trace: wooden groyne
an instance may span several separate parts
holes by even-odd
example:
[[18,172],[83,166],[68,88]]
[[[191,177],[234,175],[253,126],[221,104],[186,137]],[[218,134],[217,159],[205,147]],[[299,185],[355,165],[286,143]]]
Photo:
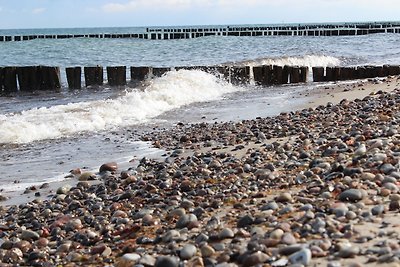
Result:
[[[81,89],[83,84],[87,88],[96,88],[104,85],[124,87],[130,83],[136,84],[150,78],[156,77],[160,77],[169,71],[182,69],[193,70],[201,70],[212,74],[233,84],[238,85],[253,83],[260,86],[268,86],[311,82],[329,82],[362,79],[380,77],[384,77],[392,75],[400,75],[400,65],[368,66],[346,67],[313,67],[310,71],[310,68],[305,66],[286,66],[264,65],[262,66],[195,66],[170,68],[140,67],[133,66],[128,68],[125,66],[115,66],[103,68],[102,66],[80,67],[69,67],[65,69],[66,79],[69,89]],[[23,67],[0,67],[0,93],[27,92],[49,90],[57,91],[62,88],[60,69],[59,67],[40,66],[27,66]],[[130,80],[127,79],[129,69],[130,75]],[[107,75],[107,80],[103,79],[105,74]],[[312,75],[308,75],[311,70]]]
[[145,32],[137,33],[113,33],[79,34],[49,34],[27,35],[0,35],[0,42],[27,41],[38,39],[60,39],[83,38],[112,39],[124,39],[128,38],[158,40],[185,39],[189,39],[210,36],[352,36],[382,33],[400,33],[400,22],[371,22],[367,23],[314,24],[281,25],[251,26],[230,26],[218,27],[214,26],[206,27],[182,27],[160,28],[146,28]]

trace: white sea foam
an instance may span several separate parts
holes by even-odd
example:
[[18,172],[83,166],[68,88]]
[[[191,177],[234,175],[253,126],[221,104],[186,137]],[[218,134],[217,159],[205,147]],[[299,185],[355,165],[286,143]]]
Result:
[[82,132],[90,132],[108,129],[123,125],[131,125],[144,122],[165,112],[191,103],[218,100],[225,94],[240,90],[240,88],[224,82],[212,75],[201,71],[193,70],[181,70],[169,72],[162,77],[152,80],[145,90],[134,90],[119,98],[97,101],[92,101],[53,106],[48,108],[37,108],[24,111],[20,113],[0,115],[0,143],[27,143],[39,140],[60,138]]
[[268,58],[264,58],[251,61],[244,62],[244,64],[252,66],[267,65],[275,65],[282,66],[286,65],[291,66],[304,66],[313,67],[320,66],[318,67],[334,66],[338,66],[341,62],[339,58],[334,57],[330,56],[318,55],[304,55],[306,56],[294,57]]

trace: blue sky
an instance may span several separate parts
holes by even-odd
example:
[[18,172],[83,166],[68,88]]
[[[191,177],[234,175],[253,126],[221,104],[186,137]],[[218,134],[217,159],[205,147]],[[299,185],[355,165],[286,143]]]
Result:
[[0,0],[0,28],[4,29],[23,28],[91,27],[138,26],[198,25],[213,24],[300,23],[305,22],[380,21],[400,20],[400,0],[394,0],[13,0]]

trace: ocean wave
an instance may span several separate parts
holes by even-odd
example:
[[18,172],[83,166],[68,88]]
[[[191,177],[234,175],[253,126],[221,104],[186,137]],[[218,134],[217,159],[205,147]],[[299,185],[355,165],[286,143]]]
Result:
[[118,98],[103,100],[82,102],[38,108],[23,111],[19,113],[0,115],[0,143],[15,143],[19,144],[48,139],[55,139],[83,132],[92,132],[110,129],[120,126],[127,126],[145,122],[165,112],[191,103],[218,100],[225,94],[241,90],[242,88],[231,85],[219,79],[215,76],[198,70],[180,70],[168,72],[162,77],[151,80],[144,90],[133,90]]
[[292,66],[304,66],[313,67],[340,66],[341,60],[335,57],[322,55],[306,55],[304,56],[272,58],[263,58],[242,62],[240,63],[244,65],[255,66],[265,65]]

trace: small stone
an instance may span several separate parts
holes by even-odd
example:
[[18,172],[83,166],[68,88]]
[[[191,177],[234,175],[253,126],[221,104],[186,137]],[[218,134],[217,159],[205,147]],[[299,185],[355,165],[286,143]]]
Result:
[[197,222],[197,217],[193,214],[183,214],[176,223],[176,228],[180,228],[179,229],[187,227],[191,222]]
[[286,192],[282,193],[276,198],[277,203],[278,202],[284,203],[291,202],[293,201],[293,199],[290,193]]
[[156,260],[153,256],[149,255],[145,254],[147,255],[143,255],[139,261],[140,264],[146,266],[154,266],[156,261]]
[[224,228],[219,234],[219,238],[221,239],[234,238],[234,232],[229,228]]
[[180,258],[183,260],[188,260],[192,258],[197,252],[197,247],[191,244],[187,244],[181,249],[180,254]]
[[292,245],[297,243],[296,238],[293,236],[294,235],[290,233],[286,233],[282,236],[281,243],[289,245]]
[[354,153],[356,156],[360,156],[364,155],[367,151],[365,144],[361,144],[354,152]]
[[40,237],[41,236],[37,233],[33,231],[27,230],[23,230],[20,236],[21,239],[24,240],[30,241],[34,240],[38,240]]
[[253,217],[249,215],[246,215],[242,217],[238,220],[237,225],[238,228],[243,228],[248,226],[254,223],[254,219]]
[[339,200],[342,201],[357,202],[363,199],[363,193],[361,190],[355,189],[349,189],[343,192],[339,195]]
[[338,253],[338,257],[343,258],[353,258],[357,255],[358,255],[360,251],[358,247],[350,246],[347,245],[340,249]]
[[245,259],[243,262],[243,266],[246,267],[254,266],[260,264],[264,263],[265,262],[269,259],[269,256],[266,254],[259,251],[252,254],[245,258]]
[[134,253],[126,253],[128,254],[124,254],[117,262],[115,266],[118,267],[127,267],[134,266],[141,258],[142,257],[138,254]]
[[392,200],[389,204],[389,210],[391,211],[395,211],[400,210],[400,201],[394,201]]
[[175,258],[177,257],[163,256],[159,256],[156,260],[155,267],[178,267],[179,265],[179,259]]
[[81,181],[87,181],[94,180],[96,177],[96,175],[90,172],[84,172],[86,173],[82,173],[79,177],[78,180]]
[[64,185],[66,186],[62,186],[57,189],[56,193],[59,195],[64,194],[64,195],[68,193],[71,189],[71,186],[69,185]]
[[108,171],[111,172],[115,172],[118,168],[118,164],[115,162],[109,162],[111,163],[106,163],[100,166],[99,170],[100,174],[102,172]]
[[215,252],[214,248],[213,248],[207,244],[203,245],[200,249],[200,250],[202,257],[212,257],[215,253]]
[[284,235],[284,231],[283,230],[278,228],[278,229],[273,230],[270,234],[270,238],[272,239],[281,240],[282,236]]
[[380,205],[373,207],[371,210],[372,215],[373,215],[377,216],[382,214],[383,212],[384,214],[385,209],[384,205]]
[[299,251],[292,254],[288,257],[288,260],[293,264],[301,264],[305,266],[309,265],[312,255],[311,250],[307,248],[304,248]]

